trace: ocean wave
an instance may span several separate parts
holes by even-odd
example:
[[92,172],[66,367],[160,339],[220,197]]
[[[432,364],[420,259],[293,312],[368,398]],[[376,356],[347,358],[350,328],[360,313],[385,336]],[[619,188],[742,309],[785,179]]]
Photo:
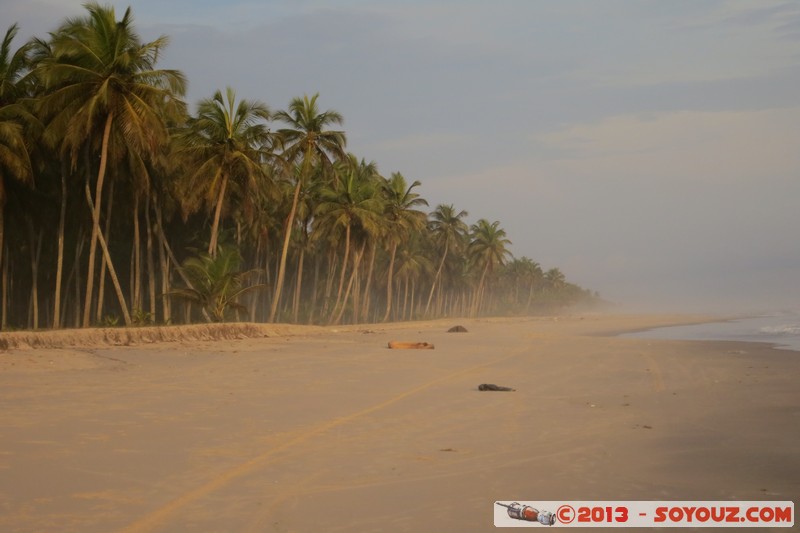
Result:
[[794,324],[784,324],[786,325],[766,326],[762,327],[758,330],[761,333],[773,335],[800,335],[800,325]]

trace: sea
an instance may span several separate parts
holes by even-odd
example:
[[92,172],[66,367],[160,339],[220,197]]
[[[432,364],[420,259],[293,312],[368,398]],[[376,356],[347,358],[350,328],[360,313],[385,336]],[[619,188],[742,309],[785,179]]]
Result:
[[776,349],[792,350],[800,352],[800,311],[781,311],[723,321],[689,325],[662,327],[634,333],[624,334],[625,337],[637,338],[671,340],[715,340],[772,343]]

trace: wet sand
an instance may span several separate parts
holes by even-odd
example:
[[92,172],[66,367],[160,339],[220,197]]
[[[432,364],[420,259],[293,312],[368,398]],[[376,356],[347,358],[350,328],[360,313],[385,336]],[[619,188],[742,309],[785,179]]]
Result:
[[[146,532],[381,531],[492,531],[495,500],[794,500],[800,496],[800,353],[757,344],[642,340],[607,336],[616,332],[695,320],[699,317],[586,315],[560,318],[457,320],[334,328],[284,328],[273,338],[159,343],[135,346],[0,351],[0,531]],[[434,343],[435,350],[389,350],[391,340]],[[513,387],[516,392],[478,392],[481,382]],[[446,333],[455,324],[465,325],[468,333]]]

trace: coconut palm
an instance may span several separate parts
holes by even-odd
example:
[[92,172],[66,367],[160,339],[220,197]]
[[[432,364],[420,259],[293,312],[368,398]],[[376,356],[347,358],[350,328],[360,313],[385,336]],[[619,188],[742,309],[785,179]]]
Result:
[[457,212],[452,204],[439,204],[430,216],[431,220],[429,224],[429,228],[433,238],[438,242],[439,246],[443,246],[443,250],[441,258],[431,286],[424,313],[428,314],[435,289],[440,279],[443,268],[449,252],[453,246],[462,241],[468,232],[468,228],[466,224],[462,219],[468,216],[468,212],[464,210]]
[[23,127],[23,121],[27,114],[18,100],[24,95],[20,86],[20,81],[26,72],[28,64],[27,53],[30,46],[26,45],[12,52],[11,44],[19,29],[15,23],[8,29],[0,47],[0,258],[2,258],[3,238],[3,207],[6,201],[5,188],[6,179],[13,179],[29,183],[33,179],[30,159],[26,145]]
[[12,24],[8,29],[0,45],[0,107],[16,102],[19,98],[26,96],[23,84],[24,76],[27,72],[29,65],[28,53],[31,47],[30,42],[12,51],[12,43],[19,30],[18,24]]
[[[330,236],[344,234],[344,252],[336,298],[331,315],[331,321],[336,323],[340,320],[347,301],[355,274],[363,255],[367,235],[377,233],[382,213],[383,205],[378,194],[377,181],[379,177],[374,162],[366,163],[363,159],[359,162],[355,156],[350,154],[346,162],[341,162],[338,172],[339,178],[323,189],[317,212],[317,227]],[[360,231],[362,245],[353,257],[354,264],[346,296],[342,302],[344,285],[354,229]]]
[[[164,36],[144,44],[134,30],[131,9],[127,9],[121,20],[117,20],[114,8],[91,3],[86,6],[89,15],[66,20],[51,36],[52,55],[39,62],[39,79],[45,83],[41,111],[49,120],[47,131],[51,137],[58,138],[74,169],[77,165],[84,149],[99,153],[99,163],[92,201],[92,235],[90,241],[83,326],[89,326],[92,304],[96,247],[100,239],[100,219],[104,187],[110,155],[123,156],[129,149],[148,159],[168,137],[161,111],[165,105],[183,105],[178,98],[184,94],[186,82],[182,74],[173,70],[156,70],[155,65],[168,39]],[[113,151],[110,146],[113,137],[125,145]],[[120,297],[126,323],[130,323],[128,312]],[[108,253],[104,251],[109,268],[113,269]],[[118,296],[122,296],[121,287],[115,286]]]
[[402,309],[398,316],[404,320],[414,318],[416,303],[416,285],[418,280],[425,276],[429,276],[432,269],[432,264],[423,245],[423,234],[416,232],[412,232],[407,244],[397,254],[397,262],[396,277],[399,281],[398,286],[404,285],[402,301]]
[[409,186],[400,172],[394,172],[389,180],[384,180],[383,189],[386,204],[384,215],[389,230],[386,235],[390,249],[390,255],[387,279],[387,295],[386,310],[382,321],[387,321],[392,311],[394,263],[398,246],[408,240],[412,232],[421,231],[425,226],[427,216],[422,212],[413,208],[429,203],[412,190],[422,184],[416,180]]
[[[312,252],[315,244],[311,238],[311,234],[318,204],[321,200],[321,195],[326,186],[320,179],[316,180],[312,178],[307,186],[302,189],[297,207],[296,216],[297,221],[296,228],[296,246],[299,253],[295,281],[295,291],[292,304],[292,312],[293,322],[298,323],[301,304],[301,296],[303,288],[303,280],[306,255]],[[296,179],[300,178],[299,174],[301,170],[301,166],[295,166]],[[316,170],[322,170],[318,166]]]
[[[18,101],[24,93],[20,83],[27,70],[28,64],[27,52],[30,46],[26,45],[12,52],[12,42],[19,30],[15,23],[7,31],[0,47],[0,266],[3,262],[3,253],[5,245],[5,212],[7,180],[14,180],[29,184],[33,182],[33,176],[29,154],[25,141],[23,125],[29,114]],[[4,312],[6,302],[1,303]]]
[[558,291],[562,289],[566,286],[566,279],[563,273],[557,268],[552,268],[544,273],[544,278],[548,284],[550,288],[554,291]]
[[289,126],[278,130],[278,134],[284,146],[284,157],[289,164],[300,163],[302,168],[297,176],[292,202],[285,226],[283,242],[269,321],[274,321],[280,300],[285,275],[286,261],[291,234],[293,230],[301,188],[315,166],[319,166],[324,173],[332,174],[332,162],[338,159],[345,159],[346,136],[344,132],[327,129],[333,125],[340,125],[344,120],[337,111],[331,110],[320,112],[317,103],[318,93],[311,97],[295,98],[290,103],[287,111],[278,111],[274,117]]
[[[180,148],[189,155],[197,168],[190,174],[187,183],[192,191],[204,193],[205,201],[214,211],[208,253],[212,256],[216,253],[221,215],[231,181],[237,182],[244,191],[255,188],[256,180],[265,178],[262,165],[263,153],[261,149],[269,146],[271,137],[266,122],[272,117],[268,107],[259,101],[240,100],[237,105],[235,91],[228,86],[224,96],[221,91],[216,91],[212,98],[200,100],[197,116],[190,119],[186,127],[177,134],[176,140]],[[243,192],[241,197],[246,200],[250,196]]]
[[481,219],[471,226],[472,239],[470,243],[469,251],[476,264],[483,267],[479,281],[473,297],[473,301],[471,313],[474,317],[477,313],[484,294],[487,276],[491,274],[495,265],[504,263],[506,258],[510,253],[506,247],[512,243],[506,236],[506,232],[500,226],[499,220],[490,223],[485,219]]
[[195,257],[188,258],[179,269],[190,282],[186,287],[174,289],[169,294],[199,305],[207,314],[211,321],[218,322],[224,321],[228,311],[232,309],[245,311],[244,307],[238,302],[238,298],[248,292],[259,289],[261,285],[247,284],[248,278],[253,275],[255,271],[240,272],[241,258],[237,249],[230,246],[220,246],[214,255],[202,253]]
[[513,279],[514,285],[514,300],[515,304],[519,304],[519,292],[526,284],[528,292],[524,309],[525,314],[529,311],[535,290],[540,284],[543,279],[543,272],[541,266],[526,256],[518,259],[514,259],[508,266],[510,275]]

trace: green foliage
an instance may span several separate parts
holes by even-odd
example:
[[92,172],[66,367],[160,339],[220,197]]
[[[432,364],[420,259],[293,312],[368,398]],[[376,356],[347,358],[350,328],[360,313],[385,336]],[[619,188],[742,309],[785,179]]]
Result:
[[119,317],[116,315],[110,314],[112,315],[107,315],[103,317],[102,323],[102,327],[110,328],[119,327]]
[[[0,274],[7,288],[0,292],[0,329],[38,326],[39,309],[48,306],[55,327],[101,324],[108,326],[191,322],[201,309],[208,320],[221,321],[239,317],[242,296],[269,283],[271,293],[248,301],[251,320],[290,320],[317,323],[536,312],[600,298],[568,282],[557,267],[546,271],[528,258],[512,259],[509,240],[499,222],[480,219],[469,228],[464,211],[443,203],[427,214],[419,182],[394,171],[384,178],[376,163],[347,153],[342,114],[318,106],[319,93],[292,99],[285,110],[274,113],[258,100],[239,99],[230,87],[200,101],[192,115],[182,101],[187,83],[180,71],[157,69],[167,36],[144,43],[135,30],[130,8],[118,20],[113,7],[87,3],[84,15],[64,20],[44,39],[34,39],[15,50],[12,43],[19,30],[12,24],[0,45]],[[58,246],[35,246],[51,237]],[[189,249],[204,241],[205,254]]]
[[141,309],[134,309],[131,314],[132,324],[135,326],[149,326],[154,324],[155,320],[153,314],[149,312],[145,311]]
[[218,248],[215,257],[205,252],[185,260],[180,269],[191,285],[187,287],[179,288],[170,291],[171,295],[198,305],[206,311],[213,322],[224,322],[227,314],[232,310],[245,311],[244,307],[237,301],[240,296],[263,287],[258,284],[247,285],[248,280],[256,271],[240,271],[241,258],[237,249],[230,246],[223,245]]

